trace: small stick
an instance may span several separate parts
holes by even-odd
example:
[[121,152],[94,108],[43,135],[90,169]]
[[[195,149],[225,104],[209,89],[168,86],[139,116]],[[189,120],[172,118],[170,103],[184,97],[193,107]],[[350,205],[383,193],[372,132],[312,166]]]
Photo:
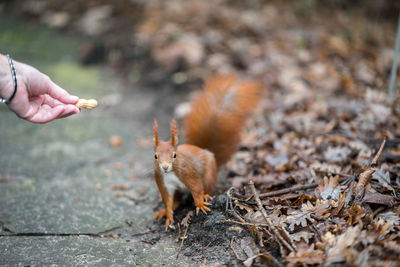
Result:
[[268,225],[270,230],[271,230],[279,241],[288,249],[292,252],[296,252],[296,250],[294,244],[289,244],[281,235],[275,226],[272,222],[267,216],[266,212],[262,205],[260,198],[255,188],[254,183],[253,181],[250,181],[249,184],[257,204],[259,209]]
[[[318,186],[318,183],[310,183],[312,184],[298,185],[292,187],[279,190],[271,192],[260,194],[259,195],[260,198],[264,198],[269,197],[276,196],[292,192],[301,190],[314,188]],[[345,178],[340,178],[339,181],[340,182],[344,181],[348,179],[348,177],[343,177]]]
[[212,242],[210,241],[207,245],[207,246],[202,249],[204,251],[205,250],[209,247]]
[[181,237],[181,241],[178,251],[176,258],[177,260],[178,258],[180,253],[185,239],[186,239],[187,232],[188,232],[189,225],[188,225],[185,230],[183,237]]
[[269,225],[265,224],[254,223],[242,222],[237,221],[229,219],[225,219],[227,220],[224,220],[216,222],[216,224],[230,223],[235,224],[247,226],[264,227],[269,227]]
[[243,261],[239,256],[233,247],[233,242],[235,238],[236,240],[236,236],[233,236],[230,243],[230,246],[235,256],[238,260]]
[[371,162],[370,166],[374,165],[378,162],[377,161],[381,154],[386,143],[386,139],[387,141],[386,137],[385,137],[382,142],[378,151]]
[[233,207],[232,200],[231,190],[234,188],[232,187],[227,191],[226,195],[227,194],[230,205],[231,210],[230,210],[235,217],[242,222],[245,222],[245,220],[237,213]]
[[[182,221],[181,224],[186,226],[186,228],[183,237],[181,237],[181,242],[176,258],[177,260],[178,258],[183,245],[184,240],[186,239],[188,230],[190,225],[190,219],[193,215],[193,211],[189,211],[188,213]],[[179,223],[178,226],[180,226],[180,225]],[[179,231],[180,229],[180,227],[179,227]]]

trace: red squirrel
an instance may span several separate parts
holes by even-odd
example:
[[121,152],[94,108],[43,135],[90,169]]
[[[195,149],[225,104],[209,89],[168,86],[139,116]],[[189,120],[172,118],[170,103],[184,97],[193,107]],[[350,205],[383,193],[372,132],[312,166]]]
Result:
[[184,120],[184,133],[186,137],[187,144],[178,145],[178,133],[176,120],[172,120],[170,124],[172,138],[168,141],[161,141],[158,137],[158,125],[155,119],[153,128],[154,150],[154,177],[162,198],[165,208],[155,213],[154,218],[159,220],[166,216],[165,225],[167,229],[173,222],[173,211],[179,206],[181,194],[187,192],[192,194],[196,208],[196,214],[200,210],[204,213],[210,211],[209,203],[205,201],[211,198],[211,194],[217,186],[217,173],[219,168],[231,158],[240,142],[241,131],[245,124],[247,118],[257,106],[260,99],[261,89],[258,83],[238,81],[235,75],[221,75],[212,77],[206,80],[204,89],[195,99],[188,114]]

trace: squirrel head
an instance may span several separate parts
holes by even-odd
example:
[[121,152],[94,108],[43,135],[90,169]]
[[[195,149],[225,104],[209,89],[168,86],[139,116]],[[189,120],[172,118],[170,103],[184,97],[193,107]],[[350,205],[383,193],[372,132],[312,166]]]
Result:
[[167,173],[172,171],[173,165],[177,157],[178,137],[177,124],[175,120],[172,120],[170,124],[171,134],[171,139],[168,141],[163,141],[159,140],[158,135],[158,125],[156,120],[154,120],[153,130],[154,152],[154,164],[155,168],[158,168],[161,173]]

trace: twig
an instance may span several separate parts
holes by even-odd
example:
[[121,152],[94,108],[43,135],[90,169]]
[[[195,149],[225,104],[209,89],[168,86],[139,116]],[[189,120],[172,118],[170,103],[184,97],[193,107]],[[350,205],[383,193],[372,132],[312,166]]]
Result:
[[354,175],[342,173],[340,172],[331,172],[331,174],[342,176],[347,178],[351,178],[355,176]]
[[242,222],[245,222],[245,220],[237,213],[233,207],[232,200],[231,190],[235,188],[231,187],[227,192],[226,194],[227,194],[230,206],[230,210],[229,210],[236,218]]
[[123,227],[121,226],[117,226],[97,233],[49,233],[37,232],[33,232],[15,233],[10,231],[8,231],[12,233],[8,234],[0,234],[0,237],[14,236],[29,237],[33,237],[52,236],[60,236],[58,237],[67,236],[83,236],[98,237],[102,237],[107,233]]
[[246,226],[263,227],[269,227],[269,225],[265,224],[255,223],[241,222],[229,219],[224,220],[218,221],[217,220],[216,224],[220,224],[227,223],[237,224]]
[[243,261],[239,256],[233,247],[233,242],[235,238],[236,240],[236,236],[233,236],[230,243],[230,246],[235,256],[238,260]]
[[255,199],[257,203],[258,207],[262,214],[264,218],[267,223],[269,228],[274,234],[279,241],[288,249],[292,252],[296,252],[296,248],[295,248],[294,244],[289,244],[281,235],[278,230],[269,218],[268,218],[264,208],[263,207],[259,196],[255,189],[254,182],[250,180],[249,184]]
[[382,142],[378,151],[374,157],[370,164],[370,166],[375,165],[376,165],[377,161],[381,154],[385,145],[387,140],[386,137],[385,137]]
[[[193,215],[193,211],[189,211],[185,217],[182,220],[180,224],[177,225],[179,226],[181,224],[185,226],[186,226],[186,228],[184,234],[181,238],[181,243],[177,253],[176,259],[178,259],[179,255],[183,245],[184,240],[186,239],[188,230],[190,225],[190,219]],[[180,231],[180,226],[179,229]]]
[[210,241],[207,245],[207,246],[202,249],[203,251],[207,249],[211,244],[213,242]]
[[[302,185],[297,185],[292,187],[279,190],[271,192],[260,194],[259,195],[260,198],[264,198],[269,197],[281,195],[292,192],[302,190],[314,188],[318,186],[318,183],[314,183]],[[344,178],[339,178],[339,182],[342,182],[348,179],[350,177],[342,177]]]
[[183,237],[181,237],[181,241],[177,254],[176,259],[178,259],[180,253],[185,239],[186,239],[187,234],[189,227],[190,224],[189,223],[185,230]]

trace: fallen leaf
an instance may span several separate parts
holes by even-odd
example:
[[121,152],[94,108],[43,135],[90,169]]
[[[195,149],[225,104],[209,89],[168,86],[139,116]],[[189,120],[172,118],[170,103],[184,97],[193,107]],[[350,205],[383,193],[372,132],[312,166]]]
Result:
[[121,185],[114,185],[110,188],[113,190],[119,190],[123,191],[128,190],[132,187],[132,184],[128,183],[129,184]]
[[186,227],[188,227],[190,223],[190,220],[193,215],[193,211],[189,211],[183,219],[182,218],[181,224]]
[[335,242],[333,246],[327,249],[327,256],[326,261],[325,263],[329,265],[329,264],[339,262],[344,262],[346,253],[349,247],[354,245],[355,243],[356,245],[356,241],[359,237],[361,232],[359,225],[354,227],[349,227],[344,233],[339,236],[335,238]]
[[350,156],[351,150],[346,146],[337,146],[339,147],[328,146],[327,150],[325,151],[324,152],[324,158],[328,161],[335,163],[340,163],[348,159],[349,154]]
[[323,251],[314,249],[314,244],[312,244],[308,249],[304,250],[300,250],[295,253],[291,252],[286,258],[290,263],[309,264],[321,264],[324,262],[325,258],[325,254]]
[[111,137],[110,136],[109,142],[111,146],[116,147],[120,147],[122,145],[123,141],[122,137],[120,136],[115,135]]
[[394,206],[395,202],[396,204],[395,198],[389,195],[384,195],[379,193],[367,192],[364,196],[362,200],[362,203],[375,204],[384,205],[390,207]]
[[372,176],[372,179],[374,179],[378,181],[383,187],[394,192],[394,188],[390,185],[391,179],[390,181],[390,176],[389,172],[384,170],[383,166],[381,166],[381,168],[374,172]]
[[294,230],[295,226],[299,226],[305,227],[308,225],[308,221],[312,223],[313,221],[314,223],[314,219],[311,218],[311,216],[310,212],[306,211],[303,211],[295,210],[288,215],[286,219],[289,225],[289,229],[292,233]]
[[321,198],[324,200],[330,199],[337,200],[339,199],[340,190],[338,181],[339,177],[337,176],[331,177],[329,178],[325,176],[324,179],[319,181],[318,186],[314,191],[317,197]]
[[302,240],[303,240],[308,244],[310,239],[313,238],[314,234],[314,233],[303,231],[299,231],[301,232],[294,233],[290,235],[292,239],[293,240],[299,242]]
[[274,155],[268,155],[265,160],[266,160],[266,162],[276,170],[279,171],[284,171],[286,168],[289,161],[287,152],[281,152],[281,153]]

